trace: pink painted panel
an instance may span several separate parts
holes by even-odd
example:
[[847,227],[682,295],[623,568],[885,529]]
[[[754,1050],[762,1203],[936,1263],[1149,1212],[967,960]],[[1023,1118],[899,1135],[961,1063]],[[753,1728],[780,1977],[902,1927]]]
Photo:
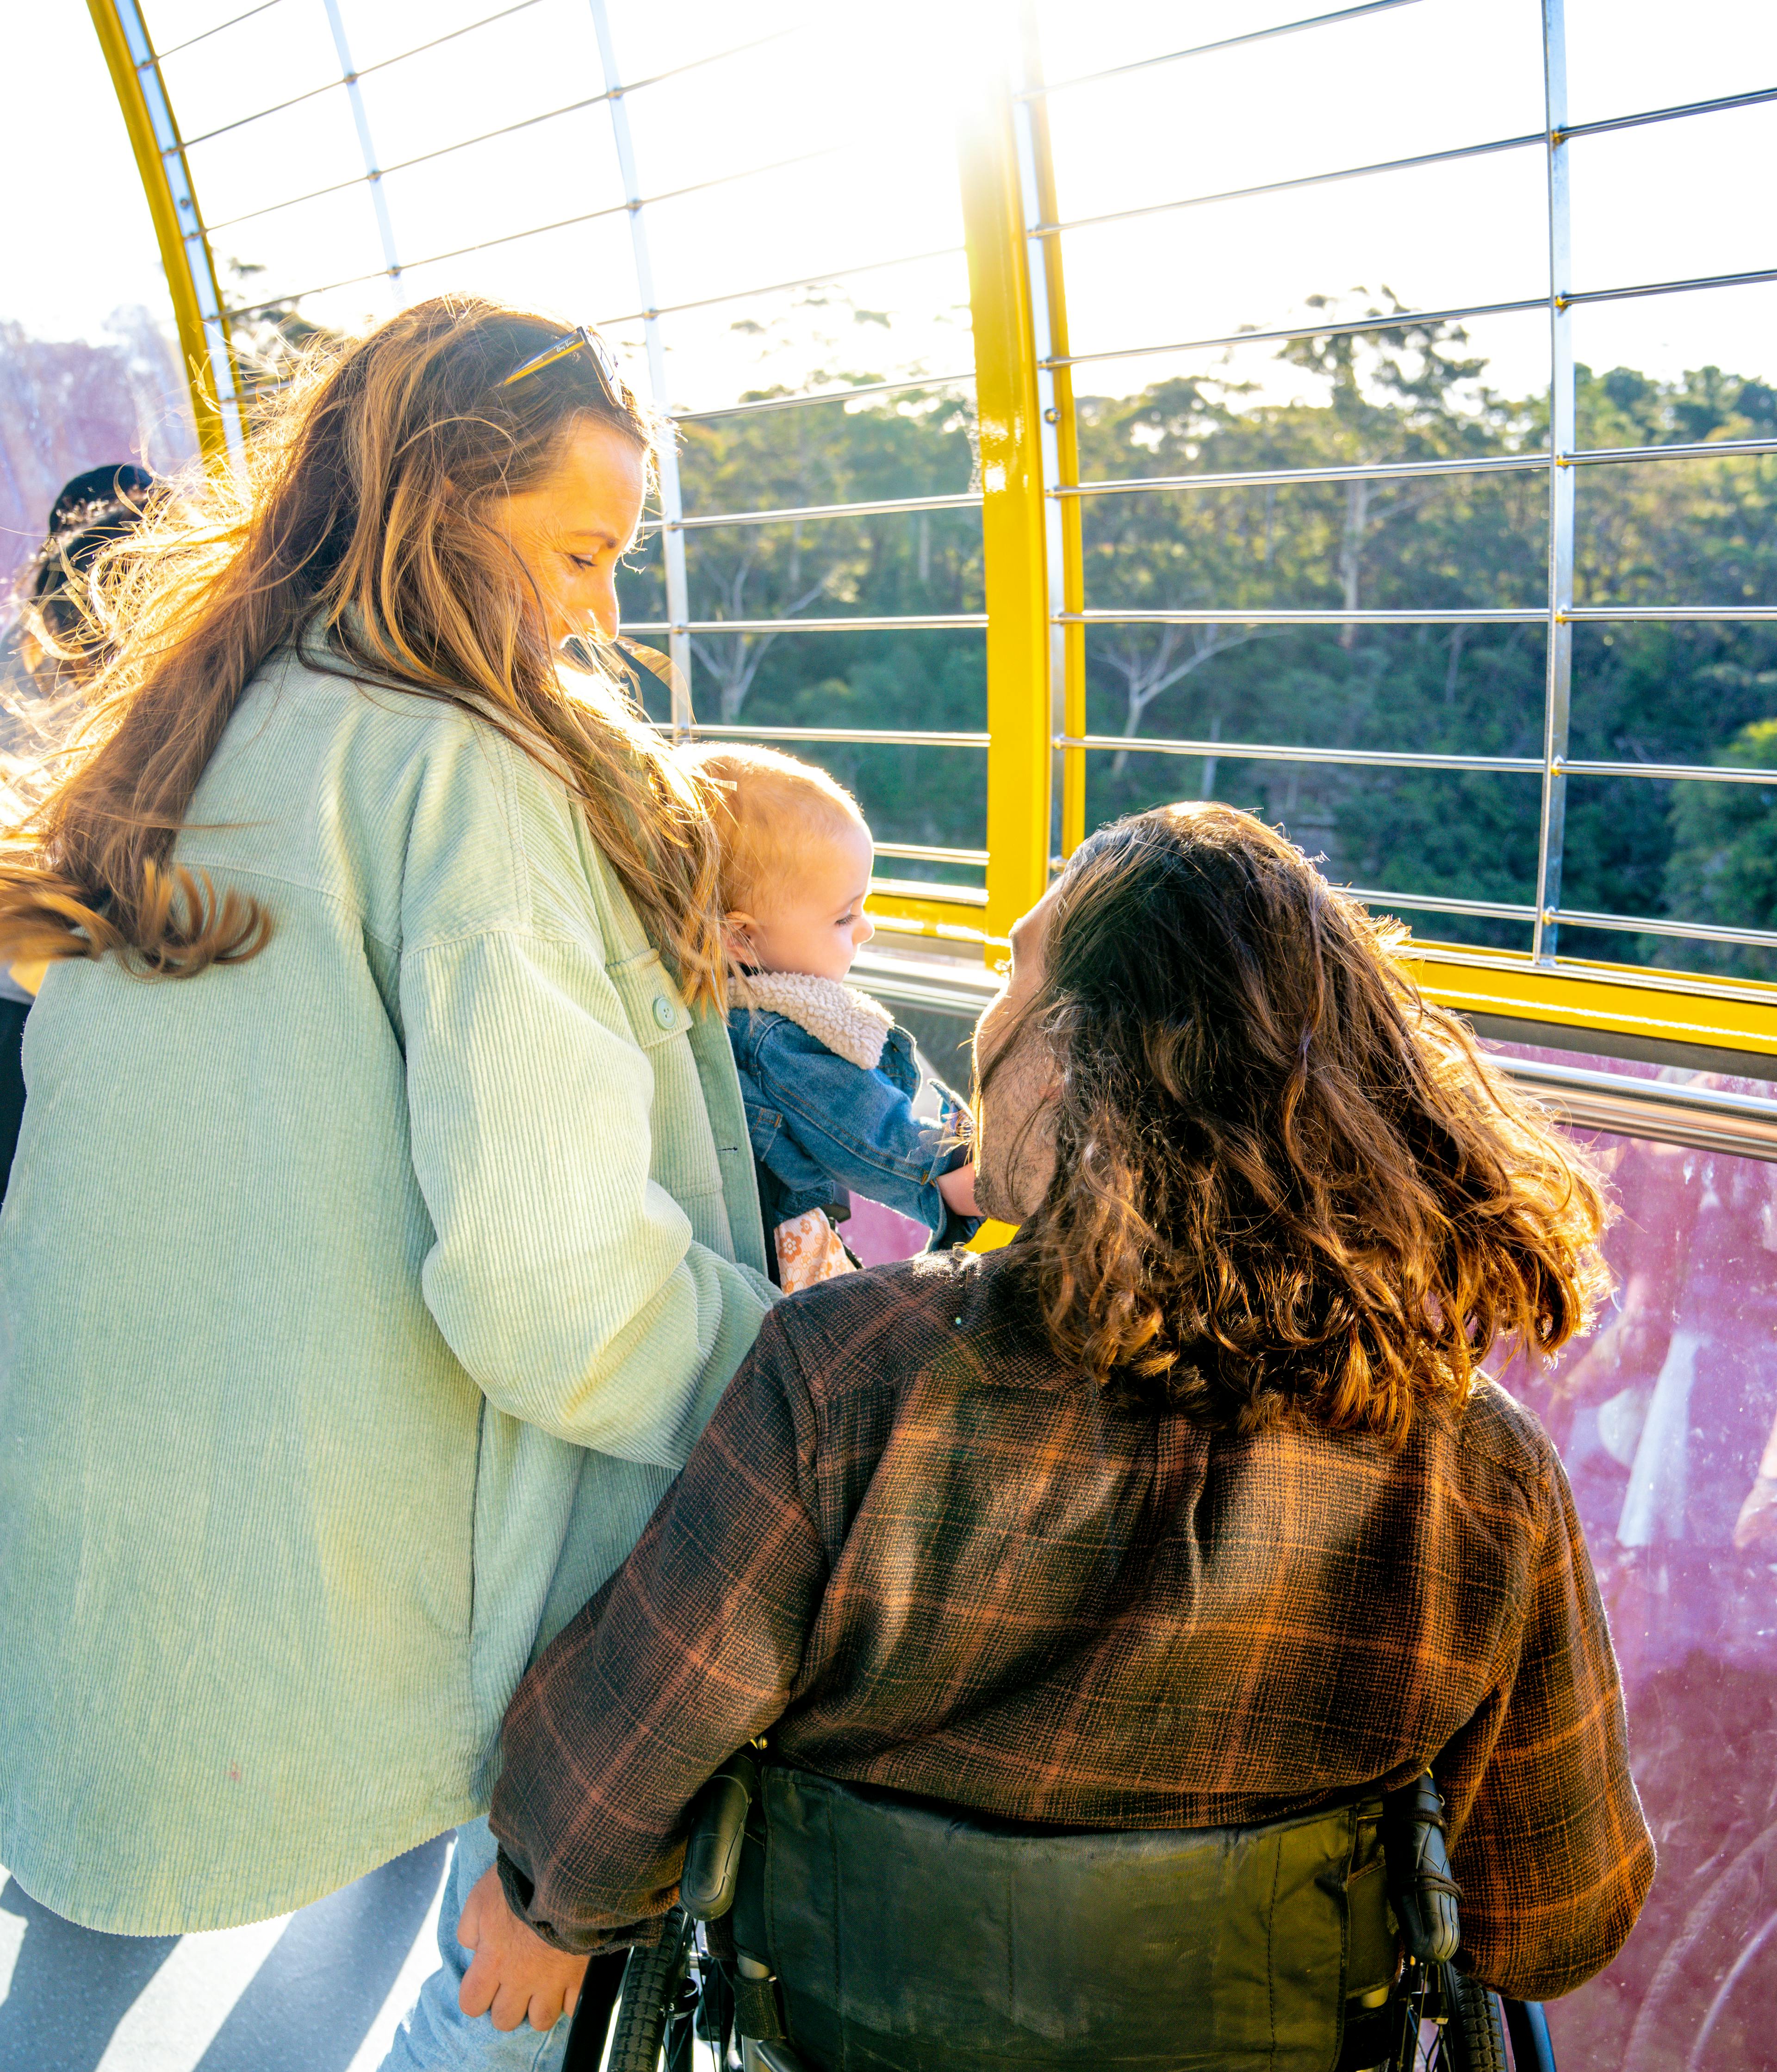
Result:
[[[1777,1165],[1649,1142],[1594,1138],[1623,1209],[1606,1243],[1619,1289],[1597,1332],[1543,1378],[1516,1367],[1501,1378],[1541,1416],[1562,1453],[1584,1525],[1623,1671],[1634,1773],[1660,1856],[1656,1880],[1642,1918],[1615,1965],[1548,2011],[1561,2072],[1765,2072],[1777,2066]],[[1770,1095],[1770,1085],[1669,1071],[1663,1077]],[[1656,1076],[1656,1067],[1592,1058],[1569,1061],[1636,1076]]]

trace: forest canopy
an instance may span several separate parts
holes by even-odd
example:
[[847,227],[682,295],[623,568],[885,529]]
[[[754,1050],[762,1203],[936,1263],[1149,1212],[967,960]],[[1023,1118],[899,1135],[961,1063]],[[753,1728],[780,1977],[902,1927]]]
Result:
[[[1130,625],[1088,629],[1088,730],[1130,738],[1131,751],[1090,756],[1088,824],[1171,796],[1218,796],[1281,823],[1341,882],[1403,895],[1528,906],[1534,896],[1539,782],[1534,775],[1390,771],[1141,753],[1141,737],[1536,758],[1542,746],[1545,640],[1540,624],[1287,628]],[[1098,607],[1541,608],[1546,594],[1547,474],[1534,468],[1376,480],[1112,493],[1083,500],[1086,604]],[[1575,628],[1570,754],[1580,760],[1772,767],[1771,787],[1616,778],[1570,779],[1562,906],[1576,911],[1777,928],[1777,626],[1726,622],[1623,623]],[[1314,400],[1276,403],[1217,373],[1161,380],[1133,396],[1078,401],[1081,480],[1530,454],[1547,450],[1546,400],[1495,393],[1461,329],[1402,318],[1361,338],[1322,335],[1284,349]],[[1777,601],[1777,456],[1726,454],[1577,469],[1576,602],[1584,604],[1766,606]],[[688,515],[953,493],[973,479],[967,394],[934,390],[707,418],[684,427],[680,459]],[[980,518],[967,509],[697,529],[686,535],[693,619],[896,615],[981,610]],[[982,641],[973,631],[697,635],[693,655],[698,716],[709,723],[959,729],[985,726]],[[1625,368],[1577,372],[1581,448],[1699,443],[1777,436],[1777,388],[1708,366],[1664,382]],[[981,757],[973,752],[841,745],[809,749],[858,789],[881,837],[975,848],[984,841]],[[1777,976],[1771,952],[1565,927],[1567,954]],[[1527,947],[1527,923],[1402,909],[1421,936]],[[663,616],[656,553],[640,555],[625,608],[637,620]]]

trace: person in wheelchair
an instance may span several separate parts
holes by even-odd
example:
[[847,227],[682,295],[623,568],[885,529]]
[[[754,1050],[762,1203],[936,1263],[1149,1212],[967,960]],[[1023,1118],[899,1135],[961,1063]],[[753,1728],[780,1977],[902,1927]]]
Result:
[[[1397,927],[1371,918],[1257,819],[1207,803],[1154,810],[1100,832],[1014,932],[1010,976],[977,1030],[979,1197],[1019,1230],[1003,1251],[933,1256],[829,1281],[779,1306],[629,1560],[530,1669],[508,1712],[492,1816],[510,1922],[481,1925],[481,1990],[508,2021],[524,2018],[530,1959],[651,1942],[676,1897],[693,1802],[734,1750],[762,1742],[734,1911],[704,1933],[740,1985],[742,2035],[786,2038],[796,2062],[819,2067],[1359,2066],[1392,2054],[1374,2023],[1395,1980],[1411,1901],[1381,1845],[1385,1798],[1430,1771],[1442,1799],[1466,1973],[1524,2000],[1566,1992],[1610,1961],[1635,1922],[1653,1873],[1653,1846],[1629,1774],[1617,1665],[1561,1466],[1538,1423],[1481,1371],[1494,1348],[1549,1357],[1586,1323],[1602,1287],[1602,1196],[1590,1170],[1405,975]],[[1438,1813],[1429,1788],[1417,1807],[1421,1846]]]

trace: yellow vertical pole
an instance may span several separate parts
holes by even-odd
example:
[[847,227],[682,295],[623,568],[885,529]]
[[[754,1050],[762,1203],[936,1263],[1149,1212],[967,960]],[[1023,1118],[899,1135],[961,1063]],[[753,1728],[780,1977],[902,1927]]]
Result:
[[241,432],[237,376],[214,266],[169,99],[137,0],[88,0],[89,10],[114,87],[139,173],[168,284],[200,447],[208,462],[224,462],[240,454]]
[[[1029,135],[1026,207],[1039,226],[1031,241],[1039,253],[1049,360],[1064,360],[1070,349],[1061,237],[1053,228],[1059,217],[1047,99],[1040,91],[1043,79],[1035,6],[1024,0],[1022,84],[1028,91],[1022,110]],[[1056,497],[1048,512],[1049,598],[1068,615],[1084,610],[1083,509],[1080,498]],[[1050,445],[1055,485],[1074,486],[1079,482],[1078,434],[1071,367],[1051,364],[1039,383],[1039,401],[1051,415]],[[1076,738],[1086,732],[1084,626],[1072,622],[1051,629],[1051,668],[1059,670],[1060,682],[1055,711],[1059,733]],[[1084,839],[1086,751],[1072,749],[1059,750],[1061,854],[1064,858]]]
[[993,79],[964,117],[959,151],[974,337],[985,561],[988,730],[986,924],[989,935],[1003,937],[1017,919],[1041,897],[1047,885],[1051,811],[1051,668],[1038,372],[1010,86],[1003,74]]

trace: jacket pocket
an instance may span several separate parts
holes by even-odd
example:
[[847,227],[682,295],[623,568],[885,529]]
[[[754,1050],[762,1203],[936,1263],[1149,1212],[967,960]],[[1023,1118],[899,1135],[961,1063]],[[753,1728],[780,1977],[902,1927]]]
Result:
[[685,1038],[692,1025],[692,1017],[658,952],[650,949],[635,957],[607,966],[607,972],[619,994],[634,1039],[640,1048],[648,1051],[676,1038]]
[[780,1112],[748,1100],[745,1106],[750,1144],[755,1161],[763,1161],[768,1159],[783,1127],[784,1119]]
[[689,1034],[693,1018],[657,952],[652,949],[606,968],[621,1002],[632,1038],[649,1062],[654,1081],[651,1116],[650,1178],[683,1205],[722,1194],[722,1169]]

